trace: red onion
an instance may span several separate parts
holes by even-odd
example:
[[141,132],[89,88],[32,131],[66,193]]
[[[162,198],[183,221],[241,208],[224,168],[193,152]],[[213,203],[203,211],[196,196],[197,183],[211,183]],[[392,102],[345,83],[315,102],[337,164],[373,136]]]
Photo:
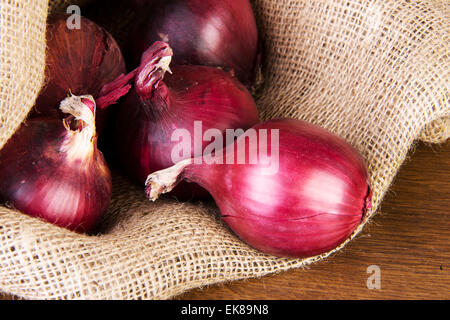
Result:
[[[160,194],[168,192],[180,181],[187,180],[198,184],[210,192],[219,207],[223,219],[242,240],[261,251],[278,256],[289,257],[308,257],[321,254],[335,248],[349,237],[360,223],[367,209],[371,207],[371,190],[369,184],[368,172],[362,156],[344,140],[322,128],[303,121],[291,119],[277,119],[257,125],[238,138],[235,143],[227,147],[223,157],[212,155],[201,158],[183,160],[172,167],[149,175],[146,183],[148,196],[154,201]],[[213,159],[222,159],[223,164],[213,163]],[[239,153],[240,147],[244,146],[246,153]],[[256,139],[251,144],[249,136]]]
[[254,80],[259,63],[258,33],[254,15],[249,0],[134,0],[139,19],[132,32],[128,47],[130,51],[130,60],[137,65],[142,54],[150,45],[159,40],[168,41],[174,51],[174,65],[202,65],[216,67],[221,67],[228,71],[232,69],[240,81],[246,85],[251,85]]
[[[97,100],[104,85],[108,84],[122,74],[126,72],[125,63],[120,49],[113,37],[105,30],[85,17],[80,17],[80,29],[69,29],[67,25],[68,15],[64,14],[53,14],[49,17],[46,35],[47,46],[46,59],[46,83],[37,100],[31,116],[51,116],[58,119],[62,116],[58,109],[59,103],[67,96],[68,92],[77,95],[92,95],[97,101],[98,108],[103,109],[102,102]],[[106,112],[99,110],[97,117],[97,131],[102,132],[107,116]]]
[[62,120],[51,117],[38,117],[26,121],[19,129],[0,152],[0,199],[5,203],[28,215],[41,218],[62,227],[81,232],[86,232],[92,229],[109,205],[112,189],[110,172],[102,154],[97,148],[95,122],[95,102],[92,96],[76,96],[72,95],[61,102],[61,111],[70,115]]
[[[172,75],[164,75],[168,70],[173,51],[166,42],[156,42],[143,56],[141,67],[138,69],[134,87],[120,105],[117,117],[118,121],[116,129],[117,135],[118,154],[124,167],[132,178],[143,185],[149,173],[174,165],[173,150],[183,144],[188,150],[179,160],[200,154],[209,143],[207,142],[196,145],[179,137],[173,137],[177,129],[191,135],[203,135],[210,129],[218,130],[221,134],[227,129],[248,129],[259,121],[258,111],[251,95],[239,81],[220,69],[202,66],[177,66],[172,69]],[[180,187],[176,195],[181,198],[189,197],[192,190],[187,192],[181,190],[192,188]],[[199,192],[198,197],[204,196],[206,192]]]

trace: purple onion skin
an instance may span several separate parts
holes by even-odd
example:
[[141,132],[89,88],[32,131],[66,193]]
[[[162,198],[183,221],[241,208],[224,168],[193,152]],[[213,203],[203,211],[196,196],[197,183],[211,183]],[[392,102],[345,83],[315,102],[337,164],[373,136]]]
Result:
[[135,66],[139,63],[142,53],[156,41],[168,41],[174,52],[174,65],[200,65],[216,67],[222,67],[225,71],[234,70],[237,78],[245,85],[251,85],[254,81],[259,62],[258,37],[258,31],[250,2],[246,0],[145,0],[135,2],[140,18],[132,32],[128,45],[130,62]]
[[59,226],[78,232],[88,232],[94,227],[109,205],[111,194],[111,175],[102,154],[95,146],[92,155],[84,159],[70,159],[61,149],[62,144],[67,140],[68,132],[61,120],[45,117],[27,120],[0,152],[0,198],[2,202],[28,215],[40,218]]
[[[81,29],[68,29],[67,24],[68,15],[59,13],[49,15],[46,34],[46,82],[29,116],[34,117],[50,116],[60,120],[62,113],[58,110],[59,103],[70,93],[77,95],[92,95],[96,100],[104,84],[111,82],[126,71],[125,62],[119,46],[111,35],[95,23],[84,17],[81,17]],[[101,134],[109,118],[108,112],[98,109],[96,119],[97,131]]]
[[[288,119],[275,119],[255,126],[254,129],[269,129],[268,142],[271,138],[270,129],[279,129],[279,171],[273,175],[261,175],[261,164],[188,164],[179,177],[197,183],[209,191],[219,208],[223,219],[227,224],[242,240],[260,251],[280,257],[307,258],[330,251],[349,238],[360,223],[371,203],[371,193],[367,168],[361,155],[346,141],[322,128],[300,120]],[[236,148],[236,144],[227,147],[227,153]],[[257,153],[257,146],[250,146],[250,150]],[[147,185],[149,193],[153,186]]]
[[[226,129],[248,129],[259,121],[258,111],[252,97],[245,87],[236,79],[220,69],[201,66],[176,66],[172,68],[172,75],[166,73],[163,82],[159,83],[153,97],[149,99],[141,98],[134,88],[121,104],[118,112],[116,132],[117,136],[118,154],[125,169],[131,178],[143,186],[149,173],[172,166],[174,163],[171,156],[173,148],[181,142],[170,140],[174,129],[188,129],[193,141],[194,135],[194,121],[202,121],[202,137],[206,130],[213,128],[220,130],[223,134]],[[171,193],[181,200],[190,199],[203,199],[210,196],[206,191],[193,184],[181,184]],[[192,153],[186,157],[199,155],[210,142],[203,141],[201,149],[195,152],[194,142],[190,141]]]

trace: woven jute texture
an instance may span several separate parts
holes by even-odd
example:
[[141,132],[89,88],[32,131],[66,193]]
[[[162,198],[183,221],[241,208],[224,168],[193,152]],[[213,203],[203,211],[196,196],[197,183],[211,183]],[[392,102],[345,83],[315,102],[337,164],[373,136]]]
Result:
[[[253,4],[264,43],[264,81],[255,98],[264,119],[279,117],[295,117],[316,123],[342,136],[362,153],[368,162],[374,194],[374,207],[352,237],[354,241],[377,210],[384,196],[414,143],[419,138],[432,142],[443,142],[448,136],[449,96],[449,41],[450,9],[448,1],[290,0],[254,0]],[[0,291],[30,299],[169,299],[190,289],[214,283],[261,276],[307,265],[327,257],[344,246],[347,242],[332,252],[308,259],[280,259],[260,253],[238,240],[219,218],[217,210],[213,204],[178,203],[167,199],[151,204],[145,197],[142,188],[131,184],[119,173],[115,173],[113,199],[109,210],[101,224],[97,235],[91,236],[77,234],[0,206]],[[46,0],[0,0],[1,7],[0,148],[5,143],[29,111],[43,82],[45,21],[48,5]],[[61,8],[70,1],[51,1],[52,8]]]
[[450,138],[450,117],[445,117],[436,120],[429,124],[428,123],[419,135],[419,140],[428,143],[435,143],[433,144],[443,143]]

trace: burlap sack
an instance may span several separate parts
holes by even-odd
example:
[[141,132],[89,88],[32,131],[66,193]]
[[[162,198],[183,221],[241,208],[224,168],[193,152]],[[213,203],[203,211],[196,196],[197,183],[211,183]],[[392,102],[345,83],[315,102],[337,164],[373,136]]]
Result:
[[[255,97],[264,119],[282,116],[301,118],[318,124],[342,136],[359,149],[368,161],[374,193],[374,208],[352,237],[357,235],[375,212],[415,140],[444,141],[448,136],[449,100],[449,1],[284,0],[255,0],[254,5],[265,48],[264,71],[264,85]],[[96,237],[73,233],[0,206],[0,291],[31,299],[167,299],[193,288],[215,283],[264,275],[306,265],[327,257],[330,253],[304,260],[274,258],[252,249],[235,237],[219,219],[215,207],[210,205],[181,204],[166,199],[152,204],[145,198],[143,190],[115,173],[113,201]],[[0,148],[26,117],[43,82],[45,21],[48,5],[47,0],[0,0],[1,51],[0,94]],[[52,1],[52,8],[61,8],[62,1]]]

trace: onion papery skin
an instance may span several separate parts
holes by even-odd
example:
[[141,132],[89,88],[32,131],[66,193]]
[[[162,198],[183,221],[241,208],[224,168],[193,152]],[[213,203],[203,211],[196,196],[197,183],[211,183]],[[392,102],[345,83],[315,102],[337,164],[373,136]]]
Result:
[[[126,71],[125,62],[121,50],[112,36],[104,29],[85,17],[80,17],[80,29],[68,29],[67,22],[69,15],[60,13],[54,13],[49,16],[47,25],[46,38],[46,66],[45,73],[46,81],[31,112],[30,117],[49,116],[59,120],[63,115],[58,108],[61,101],[66,98],[69,92],[75,95],[91,95],[97,100],[103,86],[111,82]],[[101,134],[106,126],[106,122],[110,120],[109,111],[98,109],[96,117],[97,132]]]
[[[268,175],[261,174],[261,168],[269,168],[266,164],[228,164],[197,164],[185,159],[186,165],[178,170],[168,169],[150,175],[147,181],[147,193],[154,201],[162,193],[171,190],[169,186],[184,179],[197,183],[210,192],[220,210],[223,219],[231,229],[245,242],[262,252],[281,257],[304,258],[323,254],[336,248],[350,237],[362,220],[366,212],[371,206],[371,192],[367,167],[361,154],[343,139],[318,126],[300,120],[288,119],[276,119],[254,126],[257,132],[261,129],[268,129],[268,149],[271,150],[271,130],[279,129],[279,153],[278,170],[276,174]],[[233,151],[237,154],[237,146],[242,136],[234,144],[227,147],[226,155]],[[258,146],[253,144],[248,148],[249,152],[258,152]],[[171,183],[159,183],[167,178]]]
[[142,53],[156,41],[167,41],[174,50],[174,65],[200,65],[216,67],[221,67],[227,71],[233,70],[240,81],[247,86],[251,86],[255,80],[256,74],[259,67],[260,55],[257,26],[250,2],[245,0],[144,0],[142,1],[134,1],[138,15],[137,22],[131,33],[130,40],[127,46],[129,53],[127,57],[134,67],[139,63]]
[[[120,105],[117,117],[116,136],[118,155],[124,168],[130,177],[143,186],[147,177],[152,172],[173,166],[172,152],[181,140],[172,141],[172,134],[177,129],[183,129],[189,132],[191,139],[182,143],[190,144],[191,154],[186,154],[184,158],[201,155],[207,145],[211,143],[202,139],[204,133],[209,129],[216,129],[223,133],[228,129],[247,129],[259,122],[259,114],[255,103],[250,93],[238,80],[222,70],[215,68],[203,66],[174,66],[171,75],[156,69],[152,75],[148,75],[142,72],[138,76],[134,87],[124,99]],[[181,200],[192,199],[199,199],[209,197],[208,193],[192,184],[181,185],[171,193]],[[195,121],[201,122],[201,148],[196,148],[194,138]],[[162,50],[170,50],[167,44],[162,42],[157,42],[147,52],[157,52],[156,55],[161,55]],[[140,77],[153,84],[147,89],[143,89],[139,81]],[[170,58],[171,52],[167,52],[165,56]],[[146,59],[152,60],[150,53]],[[158,64],[159,60],[153,63]]]
[[92,230],[106,210],[110,202],[112,187],[111,175],[102,153],[97,149],[95,136],[85,139],[80,138],[81,132],[70,131],[64,124],[62,120],[49,117],[36,117],[28,120],[23,124],[0,152],[0,196],[1,202],[31,216],[39,218],[64,228],[78,232],[87,232]]

